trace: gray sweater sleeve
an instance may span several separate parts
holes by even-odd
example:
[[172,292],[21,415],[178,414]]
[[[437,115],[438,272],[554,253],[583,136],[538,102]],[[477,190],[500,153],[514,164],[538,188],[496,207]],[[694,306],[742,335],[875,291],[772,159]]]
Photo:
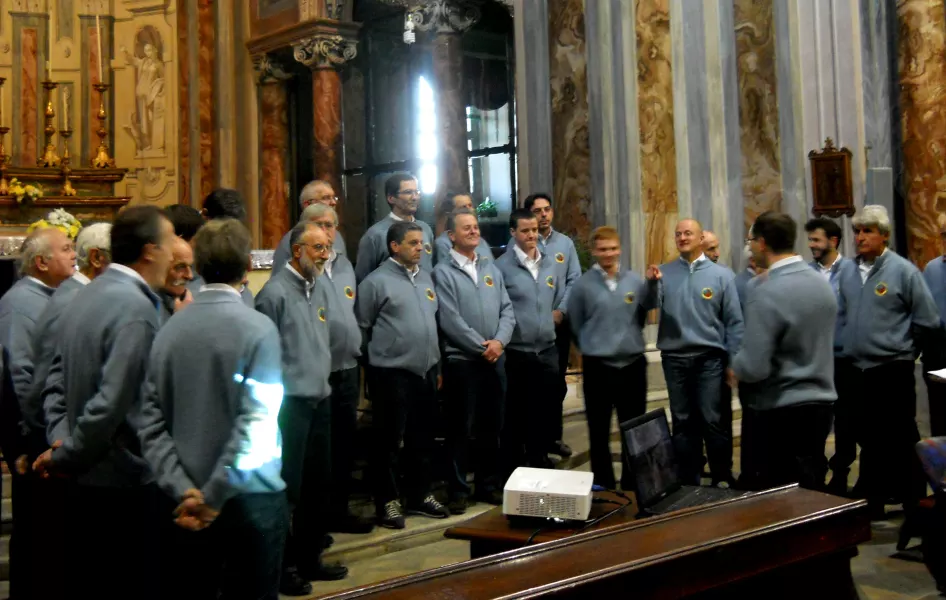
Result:
[[568,310],[568,299],[571,293],[573,285],[577,282],[582,273],[580,264],[575,246],[572,243],[567,259],[567,266],[565,278],[563,285],[564,290],[558,305],[559,310],[567,314]]
[[660,304],[660,280],[654,280],[652,281],[645,278],[641,290],[642,295],[640,303],[641,306],[644,311],[648,311],[659,308]]
[[436,292],[439,298],[439,308],[437,312],[440,327],[445,337],[449,338],[450,342],[467,354],[477,356],[482,354],[485,350],[485,341],[482,336],[478,333],[464,321],[459,312],[457,293],[452,284],[449,277],[438,276],[438,272],[434,270],[433,276]]
[[358,285],[355,313],[358,324],[362,332],[363,341],[362,346],[363,350],[362,355],[367,358],[367,352],[364,350],[371,338],[371,330],[374,325],[378,310],[376,295],[376,287],[373,281],[366,281]]
[[6,334],[6,339],[0,340],[0,344],[7,350],[10,362],[9,366],[11,378],[15,394],[22,411],[32,389],[34,368],[33,359],[33,334],[35,327],[35,322],[28,316],[16,310],[12,310],[0,321],[0,330]]
[[180,460],[175,443],[167,428],[164,415],[157,401],[158,394],[155,380],[161,368],[156,363],[156,357],[152,353],[146,378],[142,388],[142,402],[138,425],[138,433],[141,443],[143,456],[155,474],[159,486],[174,500],[180,502],[186,491],[196,487],[186,472]]
[[68,425],[66,419],[67,410],[65,402],[65,392],[63,383],[62,360],[61,353],[57,351],[51,364],[49,373],[42,392],[43,407],[47,424],[47,441],[51,444],[57,441],[64,441],[69,434]]
[[[501,283],[501,304],[499,324],[495,339],[501,343],[504,349],[509,344],[515,327],[516,322],[514,309],[510,298],[508,294],[503,280]],[[502,280],[502,276],[497,270],[497,276]]]
[[377,236],[373,235],[373,232],[369,231],[361,239],[359,243],[355,273],[357,283],[361,283],[370,273],[376,269],[379,263],[379,250],[377,242]]
[[764,380],[771,375],[772,365],[772,359],[777,341],[782,333],[776,310],[768,306],[764,299],[757,295],[746,304],[747,320],[753,324],[752,330],[745,337],[741,348],[732,360],[732,368],[739,380],[748,383],[754,383]]
[[582,283],[576,284],[570,292],[568,299],[567,312],[569,318],[568,322],[573,336],[573,340],[578,343],[580,330],[586,321],[584,291],[584,279]]
[[738,352],[743,341],[744,325],[744,321],[735,282],[733,277],[729,277],[725,285],[723,297],[723,313],[722,317],[725,328],[725,341],[730,359]]
[[144,378],[148,356],[155,334],[154,326],[143,319],[127,323],[114,333],[110,353],[103,366],[100,385],[96,394],[85,404],[83,412],[77,419],[70,436],[63,440],[63,445],[53,452],[53,464],[58,467],[79,468],[87,467],[104,454],[111,444],[118,428],[139,401],[140,387]]
[[278,332],[272,328],[259,342],[243,378],[239,411],[234,422],[229,440],[202,490],[206,504],[219,511],[227,500],[234,495],[234,480],[242,478],[241,471],[257,469],[259,461],[270,457],[254,456],[261,449],[254,447],[261,441],[265,443],[265,439],[278,434],[278,414],[285,393],[281,381],[281,344]]

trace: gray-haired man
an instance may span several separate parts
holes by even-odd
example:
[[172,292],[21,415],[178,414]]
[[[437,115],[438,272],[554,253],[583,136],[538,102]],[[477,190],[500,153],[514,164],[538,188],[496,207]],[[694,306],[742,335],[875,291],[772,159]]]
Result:
[[[320,180],[314,180],[306,185],[300,193],[299,201],[302,211],[299,222],[310,222],[314,220],[318,211],[310,210],[320,205],[334,209],[338,200],[330,183]],[[273,258],[272,275],[283,269],[291,258],[291,250],[289,240],[291,232],[287,232],[280,241],[274,252]],[[344,241],[336,226],[333,241],[333,250],[336,254],[343,255],[347,254]]]

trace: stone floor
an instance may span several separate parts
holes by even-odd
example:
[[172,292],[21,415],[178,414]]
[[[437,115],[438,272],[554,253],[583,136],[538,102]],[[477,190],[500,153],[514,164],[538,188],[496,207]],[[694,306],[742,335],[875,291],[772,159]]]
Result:
[[[408,528],[402,531],[378,530],[367,536],[337,535],[335,544],[326,555],[327,562],[341,562],[349,567],[350,575],[345,581],[328,583],[314,582],[314,598],[470,559],[466,542],[443,539],[442,530],[492,507],[476,505],[466,514],[443,521],[414,517],[408,519]],[[892,510],[890,520],[872,524],[873,539],[860,547],[860,553],[851,564],[860,595],[863,600],[914,600],[939,598],[933,580],[924,566],[909,551],[901,555],[895,549],[897,534],[902,518]],[[565,439],[576,454],[561,467],[589,471],[588,440],[583,415],[570,409],[565,425]],[[929,434],[925,390],[918,376],[918,419],[922,434]],[[616,457],[620,454],[616,436],[611,446]],[[573,395],[566,409],[580,406]],[[833,453],[833,438],[829,438],[827,454]],[[735,458],[735,471],[739,470],[738,449]],[[851,483],[856,477],[858,467],[855,463]]]

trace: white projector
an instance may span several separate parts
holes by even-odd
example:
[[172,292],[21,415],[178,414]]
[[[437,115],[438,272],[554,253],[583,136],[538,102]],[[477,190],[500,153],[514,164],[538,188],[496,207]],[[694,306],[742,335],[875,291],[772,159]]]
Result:
[[516,516],[578,520],[587,520],[592,504],[592,495],[593,473],[586,472],[518,467],[505,484],[503,500],[503,514],[511,516]]

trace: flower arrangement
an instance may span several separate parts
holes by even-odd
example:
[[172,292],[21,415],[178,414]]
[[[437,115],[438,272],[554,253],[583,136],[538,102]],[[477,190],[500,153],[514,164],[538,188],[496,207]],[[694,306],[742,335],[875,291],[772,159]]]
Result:
[[491,200],[487,199],[476,207],[476,212],[478,217],[482,218],[497,217],[498,215],[498,207],[496,203]]
[[10,182],[10,186],[9,190],[11,195],[15,197],[18,204],[21,204],[25,201],[31,201],[43,196],[42,188],[28,184],[24,184],[14,177]]
[[71,239],[75,239],[82,227],[80,221],[68,212],[63,209],[59,208],[48,213],[47,217],[31,224],[27,230],[27,236],[35,230],[53,227],[58,228]]

